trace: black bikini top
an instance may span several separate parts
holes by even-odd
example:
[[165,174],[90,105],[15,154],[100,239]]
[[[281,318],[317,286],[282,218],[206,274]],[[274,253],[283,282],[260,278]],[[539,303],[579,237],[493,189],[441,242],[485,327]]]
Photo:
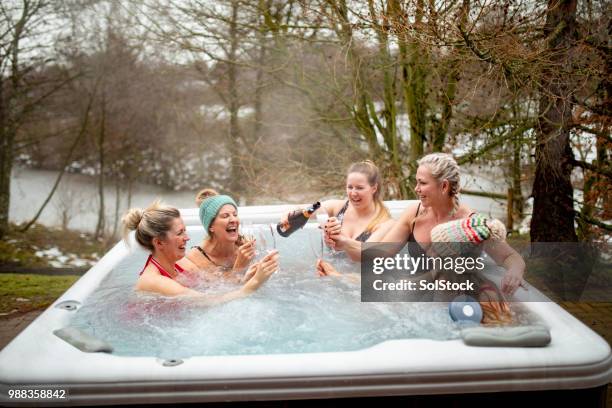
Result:
[[[418,216],[421,205],[421,203],[419,202],[412,225],[411,231],[408,237],[408,251],[411,257],[418,257],[422,255],[425,256],[426,252],[420,244],[416,240],[414,234],[416,219]],[[472,216],[476,212],[472,212],[468,217]]]
[[408,237],[408,251],[411,257],[415,258],[426,255],[426,251],[422,247],[416,240],[414,234],[416,219],[419,213],[421,203],[419,202],[415,216],[412,225],[411,231]]
[[[344,215],[348,208],[349,203],[348,199],[336,216],[336,217],[340,222],[342,226],[343,222]],[[369,239],[373,232],[365,230],[359,235],[355,238],[356,241],[365,242]]]

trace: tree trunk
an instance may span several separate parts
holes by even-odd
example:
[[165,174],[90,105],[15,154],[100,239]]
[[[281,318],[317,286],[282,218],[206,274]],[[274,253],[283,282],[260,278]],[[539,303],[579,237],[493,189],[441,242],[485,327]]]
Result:
[[573,189],[570,178],[572,170],[573,155],[569,141],[569,125],[572,119],[570,98],[571,88],[571,78],[559,78],[558,66],[566,67],[568,60],[568,54],[574,38],[576,11],[576,0],[549,0],[544,34],[551,36],[547,45],[551,56],[551,65],[543,73],[543,91],[539,103],[539,114],[536,138],[536,167],[533,188],[534,205],[531,226],[531,242],[576,242],[577,238],[574,226]]
[[99,175],[98,180],[99,208],[98,219],[95,234],[95,238],[101,238],[104,236],[105,224],[104,175],[105,165],[104,158],[105,124],[106,106],[105,95],[102,96],[100,129],[98,133],[98,139],[97,143],[98,151]]
[[370,155],[375,158],[380,158],[383,154],[382,150],[377,138],[376,131],[371,119],[376,113],[369,108],[372,104],[371,98],[368,94],[365,85],[367,81],[364,77],[360,59],[354,48],[355,44],[353,37],[353,30],[348,17],[349,10],[345,0],[337,0],[332,3],[334,15],[331,22],[340,40],[342,47],[346,48],[347,62],[350,72],[353,90],[351,115],[354,125],[361,134],[367,144]]
[[[38,219],[47,205],[50,201],[58,187],[65,172],[69,164],[75,150],[86,132],[91,107],[93,100],[93,95],[90,99],[86,108],[82,124],[80,129],[63,162],[62,166],[54,184],[48,195],[35,215],[27,224],[20,229],[21,232],[26,232]],[[68,220],[63,214],[62,225],[63,229],[67,229]]]
[[[399,27],[398,40],[402,78],[402,85],[404,97],[404,101],[410,124],[410,148],[408,162],[410,173],[406,190],[409,198],[415,198],[413,188],[416,184],[417,160],[424,154],[424,146],[427,139],[427,113],[428,109],[427,92],[427,76],[426,67],[428,56],[423,48],[410,38],[407,30],[400,28],[408,24],[405,14],[398,6],[396,10],[400,13],[395,17]],[[417,0],[414,26],[418,27],[422,24],[424,4],[422,0]]]
[[240,131],[238,117],[239,108],[237,74],[237,55],[239,44],[237,20],[238,16],[238,0],[233,0],[231,4],[232,10],[229,33],[230,37],[230,47],[228,57],[228,81],[229,93],[228,108],[230,116],[228,148],[231,160],[231,179],[229,185],[230,190],[237,200],[244,191],[242,184],[243,175],[241,159],[240,138]]
[[[447,82],[446,89],[442,94],[441,102],[442,106],[442,112],[441,117],[432,130],[432,150],[435,152],[441,152],[446,142],[448,130],[453,114],[453,110],[459,77],[459,71],[457,67],[453,66],[447,76]],[[459,65],[460,58],[457,58],[457,65]]]
[[513,221],[519,222],[523,217],[523,200],[521,184],[521,160],[522,134],[519,134],[513,141],[513,156],[511,172],[512,176],[512,184],[511,186],[513,199],[511,204],[512,208],[512,215]]
[[256,76],[255,96],[254,101],[254,115],[255,121],[253,129],[253,135],[252,142],[255,148],[261,136],[261,134],[263,119],[263,99],[264,77],[264,66],[266,59],[265,36],[261,33],[259,37],[259,48],[257,69]]
[[4,95],[4,84],[0,75],[0,240],[4,237],[8,231],[9,225],[10,193],[11,176],[13,161],[14,132],[8,118]]
[[572,105],[570,100],[575,80],[570,76],[571,66],[570,53],[575,37],[576,0],[549,0],[544,33],[547,37],[549,61],[542,72],[541,94],[539,104],[538,127],[536,131],[536,167],[533,188],[534,205],[531,224],[531,254],[534,261],[541,260],[551,289],[563,300],[576,300],[580,298],[588,278],[592,270],[593,260],[593,253],[589,245],[579,245],[574,225],[575,216],[571,175],[574,159],[569,138],[569,129],[572,122]]
[[117,175],[116,177],[115,184],[115,204],[114,219],[112,235],[111,235],[113,238],[117,236],[118,227],[120,215],[120,195],[121,197],[120,179]]
[[127,208],[130,209],[132,204],[133,186],[133,180],[131,176],[128,176],[127,183]]

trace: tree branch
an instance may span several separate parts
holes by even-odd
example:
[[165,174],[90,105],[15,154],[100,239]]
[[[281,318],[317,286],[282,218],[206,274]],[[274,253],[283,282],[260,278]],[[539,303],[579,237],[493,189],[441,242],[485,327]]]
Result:
[[529,122],[521,126],[516,128],[507,134],[503,136],[496,138],[477,151],[466,154],[457,158],[456,162],[460,165],[471,162],[475,159],[481,156],[487,152],[501,145],[505,141],[514,137],[534,127],[534,123]]
[[607,231],[612,231],[612,225],[604,223],[600,221],[580,213],[581,212],[575,212],[576,216],[585,222],[594,225],[603,229]]
[[599,138],[600,138],[610,143],[612,143],[612,137],[607,133],[595,130],[579,124],[577,124],[573,126],[573,128],[592,134]]
[[608,167],[601,167],[584,161],[573,159],[571,162],[574,166],[582,168],[604,176],[608,178],[612,179],[612,170]]

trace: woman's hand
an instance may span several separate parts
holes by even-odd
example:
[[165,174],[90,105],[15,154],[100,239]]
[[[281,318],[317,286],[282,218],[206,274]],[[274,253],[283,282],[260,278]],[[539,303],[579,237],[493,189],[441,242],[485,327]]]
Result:
[[336,241],[333,240],[329,235],[324,233],[323,235],[323,239],[326,246],[334,250],[336,250]]
[[240,272],[244,270],[249,264],[255,256],[256,243],[255,239],[248,241],[242,245],[238,248],[236,260],[233,266],[233,270],[236,272]]
[[523,284],[523,277],[526,265],[521,255],[512,248],[510,253],[504,258],[503,265],[506,271],[501,281],[501,290],[504,295],[509,296],[513,295],[517,288]]
[[323,228],[324,228],[324,232],[325,234],[330,236],[331,237],[335,235],[340,234],[341,230],[341,224],[336,217],[330,217],[325,224]]
[[257,271],[258,266],[259,268],[260,261],[259,261],[250,265],[244,275],[240,280],[240,283],[243,284],[247,282],[254,276]]
[[290,211],[289,211],[281,216],[281,218],[279,222],[283,228],[284,229],[288,229],[290,226],[289,221],[289,217],[296,213],[296,212],[301,213],[303,210],[299,207],[295,207],[295,209]]
[[318,259],[316,263],[317,274],[321,277],[330,276],[335,277],[339,277],[343,275],[337,271],[331,264],[321,259]]
[[330,217],[327,221],[323,227],[324,231],[324,241],[327,246],[335,250],[342,250],[345,242],[348,237],[343,236],[341,233],[341,224],[336,217]]
[[343,251],[345,250],[347,246],[352,240],[351,238],[342,233],[337,234],[326,237],[326,244],[328,239],[330,242],[329,246],[334,249],[336,250]]
[[[274,250],[267,255],[260,261],[253,265],[254,272],[251,271],[252,276],[241,289],[246,293],[250,294],[259,288],[264,282],[268,280],[271,275],[278,270],[278,263],[279,255],[277,250]],[[248,270],[247,274],[251,273]]]
[[502,278],[501,283],[501,289],[504,295],[508,295],[509,296],[513,295],[520,285],[522,287],[524,269],[518,268],[514,268],[510,267],[506,272]]
[[285,229],[285,230],[289,228],[289,222],[288,220],[291,213],[292,215],[293,211],[289,211],[281,216],[281,218],[279,222],[283,229]]
[[526,266],[525,262],[520,254],[513,249],[506,241],[495,241],[487,240],[485,243],[485,250],[495,261],[498,265],[502,265],[506,271],[501,281],[501,290],[504,295],[509,296],[513,295],[519,286],[522,286],[524,273]]

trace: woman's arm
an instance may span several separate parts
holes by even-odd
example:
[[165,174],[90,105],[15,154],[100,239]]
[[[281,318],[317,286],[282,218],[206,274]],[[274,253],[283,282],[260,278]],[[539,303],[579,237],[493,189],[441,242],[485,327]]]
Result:
[[485,241],[484,249],[498,265],[503,266],[506,271],[501,282],[501,289],[504,294],[512,295],[522,283],[526,265],[521,255],[517,252],[505,241]]
[[238,272],[240,273],[245,271],[255,256],[256,244],[256,240],[253,239],[246,242],[244,244],[237,248],[237,254],[236,259],[232,268],[232,272]]
[[[347,254],[352,261],[359,262],[361,261],[362,242],[348,237],[341,233],[330,237],[334,242],[335,249],[342,250]],[[394,219],[389,219],[376,226],[372,234],[366,242],[381,242],[384,236],[388,233],[395,223]]]
[[338,214],[344,204],[345,204],[346,200],[332,199],[333,200],[329,200],[323,201],[321,204],[321,208],[317,211],[322,211],[330,217],[332,217]]
[[219,295],[210,295],[190,289],[169,278],[161,275],[153,274],[141,275],[135,289],[139,290],[157,293],[166,296],[184,296],[192,298],[196,300],[198,304],[209,306],[215,305],[248,296],[260,287],[278,268],[278,252],[271,252],[257,264],[257,269],[251,279],[239,289]]
[[392,219],[389,219],[381,223],[376,226],[372,234],[366,242],[382,242],[385,236],[389,233],[396,223],[396,220]]
[[184,286],[170,278],[157,274],[150,274],[144,273],[139,279],[136,286],[137,290],[157,293],[165,296],[194,295],[201,293]]
[[345,278],[349,281],[355,283],[361,283],[361,276],[356,273],[351,273],[343,274],[339,272],[329,263],[320,259],[316,263],[317,274],[321,277],[326,277]]
[[403,212],[397,222],[392,225],[385,234],[378,242],[393,243],[402,244],[398,250],[407,242],[409,236],[412,231],[412,224],[415,218],[415,214],[418,207],[418,203],[416,203],[408,206]]

